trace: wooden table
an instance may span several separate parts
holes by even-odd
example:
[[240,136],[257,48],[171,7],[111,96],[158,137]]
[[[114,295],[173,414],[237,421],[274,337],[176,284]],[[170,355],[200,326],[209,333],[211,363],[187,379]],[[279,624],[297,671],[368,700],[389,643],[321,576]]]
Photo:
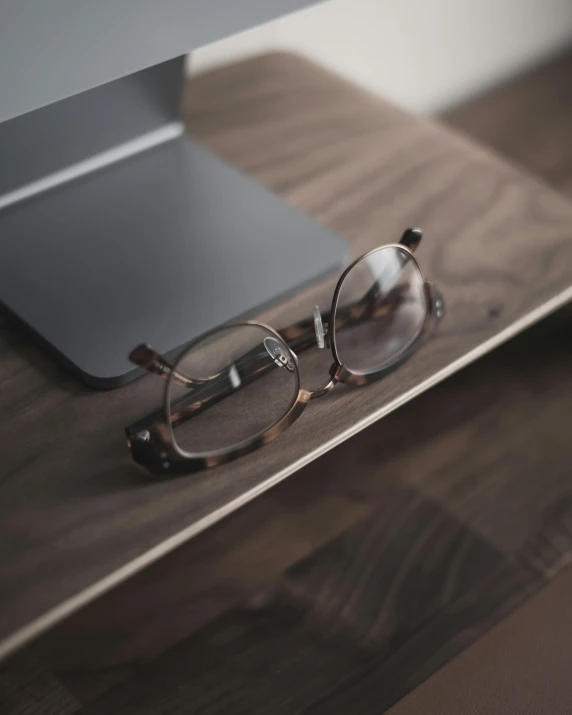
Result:
[[[379,383],[360,390],[341,389],[314,404],[290,431],[270,447],[200,478],[152,481],[132,464],[123,444],[122,428],[157,405],[162,387],[150,378],[111,393],[95,393],[78,384],[14,328],[3,322],[0,337],[2,466],[0,476],[0,653],[7,653],[162,556],[354,434],[479,357],[572,298],[572,205],[557,193],[479,147],[432,122],[417,119],[293,56],[278,54],[235,65],[193,81],[186,110],[190,129],[223,156],[349,239],[354,255],[397,237],[406,225],[422,225],[427,235],[419,256],[425,271],[440,285],[447,303],[447,318],[438,334],[407,365]],[[309,291],[265,315],[275,326],[309,314],[315,302],[323,302],[331,289],[330,285]],[[318,356],[303,364],[303,379],[311,383],[324,368]]]

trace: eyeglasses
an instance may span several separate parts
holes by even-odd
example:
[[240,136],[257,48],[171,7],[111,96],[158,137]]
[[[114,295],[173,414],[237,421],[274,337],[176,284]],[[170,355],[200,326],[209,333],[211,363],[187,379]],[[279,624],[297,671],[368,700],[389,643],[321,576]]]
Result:
[[[341,276],[335,288],[330,313],[322,315],[316,306],[312,318],[287,327],[279,332],[262,323],[249,321],[226,325],[212,330],[194,341],[173,364],[147,345],[139,345],[130,354],[131,361],[145,369],[166,379],[164,408],[125,429],[134,460],[155,474],[170,475],[191,473],[223,464],[253,451],[275,439],[300,417],[310,400],[326,394],[339,382],[357,386],[377,380],[408,359],[418,347],[430,324],[444,314],[443,298],[434,286],[425,280],[413,255],[422,238],[421,229],[407,229],[398,244],[385,245],[363,255],[350,265]],[[331,349],[333,360],[328,380],[318,389],[311,391],[301,387],[296,353],[316,345]]]

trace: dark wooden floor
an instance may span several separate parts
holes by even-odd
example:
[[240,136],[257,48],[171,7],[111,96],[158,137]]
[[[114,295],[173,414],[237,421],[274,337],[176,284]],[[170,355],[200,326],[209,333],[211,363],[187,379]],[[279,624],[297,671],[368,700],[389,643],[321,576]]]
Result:
[[[569,423],[572,406],[572,309],[567,307],[339,447],[220,524],[81,611],[0,666],[0,713],[97,713],[146,715],[160,713],[255,714],[380,713],[465,647],[567,565],[572,557],[572,452]],[[447,117],[448,122],[474,132],[514,159],[538,172],[538,153],[556,156],[563,141],[572,148],[572,132],[566,137],[542,128],[542,112],[536,107],[534,127],[523,130],[523,145],[501,141],[510,112],[510,96],[522,108],[552,82],[566,93],[572,86],[572,60],[561,60],[553,75],[547,67],[539,85],[536,74]],[[572,185],[572,165],[545,174],[563,189]],[[557,104],[547,101],[544,121],[551,127],[567,119],[554,117]]]

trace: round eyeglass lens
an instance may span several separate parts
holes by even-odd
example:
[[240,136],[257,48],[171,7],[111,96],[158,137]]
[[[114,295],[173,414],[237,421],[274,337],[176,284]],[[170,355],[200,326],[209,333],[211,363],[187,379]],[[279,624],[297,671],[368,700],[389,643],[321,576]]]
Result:
[[334,339],[339,361],[350,371],[357,374],[368,374],[384,369],[399,360],[421,334],[427,317],[428,305],[423,277],[410,252],[398,246],[385,246],[363,257],[348,273],[344,278],[339,292],[334,321]]
[[167,388],[168,410],[175,440],[181,449],[199,456],[218,451],[226,451],[255,439],[279,421],[295,403],[299,388],[299,377],[295,358],[284,342],[269,330],[260,325],[241,324],[217,330],[189,348],[176,363]]

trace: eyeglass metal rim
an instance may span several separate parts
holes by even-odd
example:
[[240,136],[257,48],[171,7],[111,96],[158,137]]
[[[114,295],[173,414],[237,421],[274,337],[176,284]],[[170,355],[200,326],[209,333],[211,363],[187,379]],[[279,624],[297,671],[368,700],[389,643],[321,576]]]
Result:
[[[216,327],[192,341],[173,364],[167,377],[162,414],[163,420],[147,425],[148,417],[126,428],[127,441],[134,460],[155,474],[167,475],[190,474],[221,465],[246,455],[275,440],[299,418],[311,400],[327,394],[338,383],[360,386],[373,382],[394,370],[409,359],[427,337],[429,326],[444,315],[443,298],[432,282],[425,279],[414,253],[422,237],[421,229],[407,229],[399,242],[379,246],[359,256],[346,268],[337,281],[332,300],[327,335],[333,359],[329,380],[322,386],[314,390],[301,387],[296,355],[277,330],[262,322],[249,320],[230,323]],[[265,329],[281,342],[293,360],[296,383],[296,393],[288,411],[272,425],[260,433],[229,448],[198,454],[182,450],[176,440],[170,415],[171,391],[176,366],[182,358],[198,344],[218,332],[243,326],[256,326]],[[352,371],[340,359],[336,344],[335,331],[336,316],[340,294],[345,278],[356,265],[371,255],[387,249],[401,250],[412,261],[423,280],[426,309],[424,321],[416,337],[397,359],[379,370],[363,373]],[[163,367],[151,371],[165,373]],[[170,365],[167,360],[163,360],[164,365]]]

